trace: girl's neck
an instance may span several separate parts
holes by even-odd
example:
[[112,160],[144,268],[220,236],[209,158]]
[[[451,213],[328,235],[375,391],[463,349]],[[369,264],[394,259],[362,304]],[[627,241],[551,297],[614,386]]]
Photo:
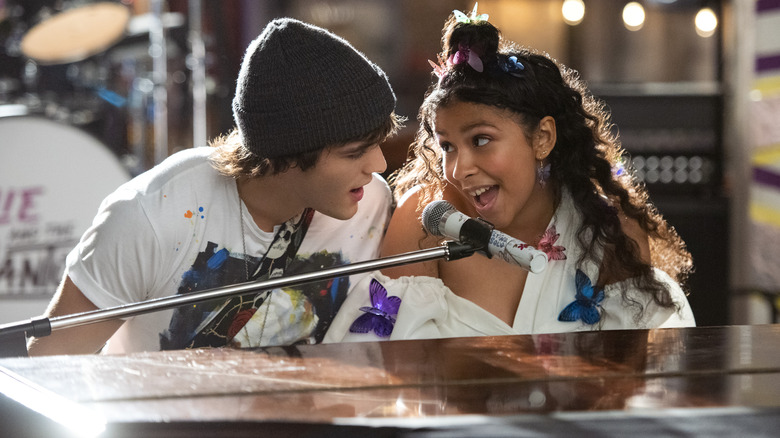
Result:
[[510,225],[501,230],[503,232],[519,239],[533,246],[537,245],[542,235],[546,230],[554,214],[558,204],[558,197],[552,187],[538,190],[532,201],[523,211],[522,216],[518,216]]

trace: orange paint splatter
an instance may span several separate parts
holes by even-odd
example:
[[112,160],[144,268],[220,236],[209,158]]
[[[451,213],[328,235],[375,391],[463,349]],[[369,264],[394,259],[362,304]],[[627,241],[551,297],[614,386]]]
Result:
[[193,214],[193,212],[189,210],[187,210],[184,215],[187,218],[192,218]]

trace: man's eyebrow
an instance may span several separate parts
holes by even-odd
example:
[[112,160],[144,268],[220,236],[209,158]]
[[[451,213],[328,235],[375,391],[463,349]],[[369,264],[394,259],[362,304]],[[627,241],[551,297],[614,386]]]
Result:
[[367,141],[366,142],[362,142],[354,145],[350,145],[349,147],[344,147],[340,148],[340,150],[346,153],[352,153],[361,151],[367,149],[371,148],[376,143]]

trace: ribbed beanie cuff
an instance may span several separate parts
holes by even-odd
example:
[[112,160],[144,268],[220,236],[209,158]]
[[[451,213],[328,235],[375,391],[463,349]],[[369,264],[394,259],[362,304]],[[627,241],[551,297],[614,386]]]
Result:
[[318,150],[358,138],[376,129],[384,123],[395,108],[395,96],[384,72],[343,39],[324,29],[292,19],[287,18],[271,21],[259,37],[250,44],[244,56],[233,102],[234,117],[244,145],[252,152],[262,157],[273,158]]

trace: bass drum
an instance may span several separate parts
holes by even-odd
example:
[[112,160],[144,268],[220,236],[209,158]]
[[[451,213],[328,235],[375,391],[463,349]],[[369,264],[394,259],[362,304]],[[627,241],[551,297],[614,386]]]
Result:
[[61,280],[66,256],[90,224],[102,200],[119,186],[131,179],[130,173],[122,166],[116,156],[94,137],[72,126],[33,116],[0,117],[0,230],[0,324],[18,321],[42,314]]

